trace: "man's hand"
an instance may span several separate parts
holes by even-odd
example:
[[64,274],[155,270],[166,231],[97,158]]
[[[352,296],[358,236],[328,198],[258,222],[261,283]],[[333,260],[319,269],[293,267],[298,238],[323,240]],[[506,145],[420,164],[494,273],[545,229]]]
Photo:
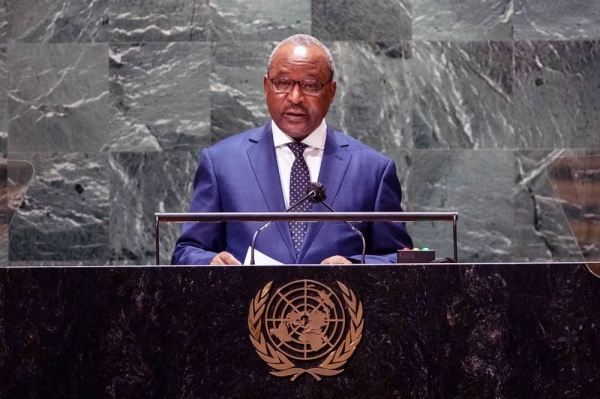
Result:
[[223,251],[218,254],[214,257],[210,263],[210,265],[241,265],[241,262],[238,260],[231,254],[229,252]]
[[352,262],[346,258],[338,255],[336,255],[331,257],[327,258],[320,263],[323,264],[333,264],[337,265],[346,264],[352,264]]

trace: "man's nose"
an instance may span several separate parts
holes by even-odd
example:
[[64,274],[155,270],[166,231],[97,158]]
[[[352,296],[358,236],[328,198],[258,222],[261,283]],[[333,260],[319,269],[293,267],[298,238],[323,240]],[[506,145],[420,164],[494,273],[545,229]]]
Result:
[[304,97],[304,94],[301,89],[300,84],[299,82],[294,82],[291,90],[288,95],[288,99],[293,103],[301,103]]

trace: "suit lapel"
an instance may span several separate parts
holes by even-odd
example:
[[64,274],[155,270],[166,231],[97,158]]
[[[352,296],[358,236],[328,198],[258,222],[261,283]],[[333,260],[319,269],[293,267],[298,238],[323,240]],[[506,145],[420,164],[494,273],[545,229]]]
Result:
[[[319,180],[325,188],[327,199],[324,201],[332,207],[335,199],[339,192],[347,171],[352,156],[345,149],[348,145],[346,138],[343,134],[335,131],[328,125],[324,153],[319,174]],[[318,232],[324,222],[317,222],[315,223],[309,223],[302,249],[299,255],[299,260],[301,260],[309,249]],[[312,212],[330,212],[323,204],[313,204]]]
[[[327,136],[323,158],[319,174],[319,180],[325,188],[327,197],[326,202],[331,205],[334,201],[340,189],[348,168],[352,156],[344,149],[349,145],[342,133],[335,132],[332,128],[328,127]],[[327,209],[321,204],[316,204],[317,211],[327,211]]]
[[[271,129],[271,125],[269,122],[263,130],[258,132],[248,139],[255,144],[250,146],[247,152],[252,168],[270,212],[284,212],[285,208],[277,162],[275,152]],[[279,231],[283,241],[286,245],[293,260],[296,256],[287,222],[281,223],[275,223]]]

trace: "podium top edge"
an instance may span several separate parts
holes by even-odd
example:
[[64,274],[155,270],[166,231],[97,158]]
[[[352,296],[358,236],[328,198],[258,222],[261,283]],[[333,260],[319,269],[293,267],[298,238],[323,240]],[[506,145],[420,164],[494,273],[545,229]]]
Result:
[[257,222],[280,221],[306,221],[310,222],[327,221],[392,221],[396,222],[419,221],[456,221],[458,218],[458,212],[210,212],[206,213],[155,213],[156,222],[173,222],[177,223],[194,222],[239,222],[252,221]]
[[[227,266],[227,268],[251,268],[294,267],[306,267],[333,268],[342,267],[346,268],[367,267],[399,267],[424,266],[433,268],[440,267],[478,267],[529,266],[583,266],[587,265],[600,266],[600,261],[534,261],[530,262],[487,262],[475,263],[471,262],[459,263],[396,263],[374,264],[333,265],[309,264],[277,265],[247,265]],[[6,266],[0,266],[0,270],[4,269],[8,270],[13,269],[92,269],[137,269],[144,268],[148,269],[169,268],[175,269],[180,268],[202,268],[223,269],[223,266],[198,265],[8,265]]]

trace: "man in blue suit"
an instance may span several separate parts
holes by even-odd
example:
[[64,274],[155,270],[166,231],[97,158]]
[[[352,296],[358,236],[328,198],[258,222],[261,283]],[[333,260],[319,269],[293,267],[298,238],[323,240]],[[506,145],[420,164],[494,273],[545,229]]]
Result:
[[[282,212],[293,203],[290,191],[294,185],[295,153],[291,150],[295,143],[303,143],[302,167],[310,173],[310,181],[320,181],[327,190],[327,202],[337,211],[401,211],[401,188],[393,161],[354,139],[327,126],[324,119],[335,96],[334,65],[330,52],[320,41],[308,35],[294,35],[280,43],[271,55],[264,81],[265,98],[272,120],[266,125],[228,138],[202,151],[194,182],[194,191],[190,212]],[[259,251],[280,262],[287,264],[348,264],[359,260],[363,241],[343,222],[308,223],[298,232],[298,227],[290,228],[290,223],[278,222],[265,229],[258,238],[256,247]],[[185,224],[173,254],[172,263],[188,265],[238,265],[246,254],[254,234],[263,222]],[[367,247],[366,263],[395,263],[397,249],[412,248],[412,242],[403,223],[381,222],[361,222],[353,225],[365,235]],[[312,212],[328,212],[322,204],[312,204]]]

